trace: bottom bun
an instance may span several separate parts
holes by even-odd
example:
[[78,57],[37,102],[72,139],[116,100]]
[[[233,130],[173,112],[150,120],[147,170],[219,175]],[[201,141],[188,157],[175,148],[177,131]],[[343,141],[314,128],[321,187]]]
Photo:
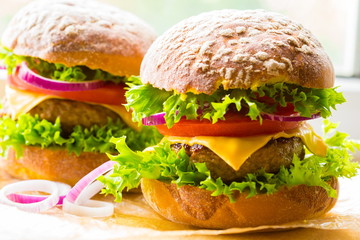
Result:
[[[284,187],[275,193],[270,195],[264,194],[254,196],[250,198],[246,198],[246,194],[237,194],[235,203],[230,203],[228,197],[223,195],[214,197],[211,196],[211,192],[197,187],[189,186],[178,187],[174,184],[169,184],[161,182],[157,180],[142,179],[141,187],[146,200],[154,210],[164,217],[174,222],[206,228],[223,229],[237,227],[254,227],[262,225],[268,225],[281,224],[299,220],[304,220],[314,218],[322,215],[329,211],[335,204],[338,199],[329,197],[324,189],[320,187],[314,186],[299,185],[294,187]],[[338,191],[338,182],[336,178],[332,178],[329,184]]]
[[1,165],[4,170],[14,177],[21,179],[44,179],[62,182],[73,185],[84,176],[91,171],[103,163],[110,160],[109,159],[106,154],[89,152],[83,152],[78,156],[72,152],[70,155],[66,149],[50,149],[33,146],[23,146],[23,155],[19,158],[17,158],[14,149],[9,149],[6,160],[2,158]]

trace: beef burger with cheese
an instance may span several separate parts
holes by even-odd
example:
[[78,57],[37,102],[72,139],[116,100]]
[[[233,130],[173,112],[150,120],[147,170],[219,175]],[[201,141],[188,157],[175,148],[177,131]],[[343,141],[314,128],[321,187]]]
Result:
[[131,116],[121,104],[125,104],[124,89],[125,83],[134,79],[131,75],[138,75],[142,59],[146,51],[155,38],[153,29],[136,16],[111,6],[94,1],[72,1],[62,0],[50,1],[42,0],[33,2],[19,11],[10,22],[2,37],[1,56],[9,72],[0,125],[0,144],[3,154],[2,167],[13,176],[24,179],[35,178],[49,179],[74,184],[82,177],[108,159],[105,152],[115,152],[115,146],[108,140],[113,136],[128,136],[128,144],[132,149],[141,150],[150,144],[154,144],[159,135],[156,129],[145,127],[141,129],[131,121]]
[[[342,134],[338,133],[324,140],[313,131],[307,120],[319,117],[328,117],[336,105],[345,102],[343,95],[333,88],[334,74],[332,65],[323,48],[311,33],[300,25],[279,14],[256,10],[249,11],[223,10],[206,13],[184,20],[170,29],[155,41],[145,56],[141,68],[142,85],[133,86],[126,94],[128,109],[133,109],[133,119],[147,125],[155,125],[165,137],[158,145],[139,152],[132,151],[125,145],[125,138],[112,139],[121,154],[110,158],[118,163],[113,176],[101,178],[107,187],[103,192],[113,194],[120,200],[123,187],[136,187],[141,181],[144,197],[153,209],[166,218],[180,223],[209,228],[249,227],[278,224],[321,216],[335,205],[338,187],[337,177],[352,177],[359,168],[351,160],[348,148],[353,149],[355,145]],[[335,126],[328,122],[325,132],[330,133]]]

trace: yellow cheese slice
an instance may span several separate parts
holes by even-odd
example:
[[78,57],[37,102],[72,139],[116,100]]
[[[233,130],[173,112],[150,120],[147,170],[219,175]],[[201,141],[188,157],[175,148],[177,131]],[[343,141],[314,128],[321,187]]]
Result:
[[210,149],[225,161],[230,166],[235,170],[238,170],[246,160],[248,158],[256,151],[262,147],[272,139],[297,137],[301,138],[304,143],[309,150],[316,155],[322,156],[326,156],[327,147],[322,138],[314,132],[311,126],[305,123],[300,127],[290,131],[281,132],[273,134],[245,137],[219,137],[207,136],[187,137],[165,136],[162,141],[167,140],[171,143],[181,143],[190,145],[199,144],[205,146]]
[[[61,99],[60,97],[49,95],[19,90],[6,86],[5,91],[5,95],[7,99],[8,108],[9,113],[13,119],[17,119],[19,115],[28,112],[37,105],[43,101],[50,99],[55,99],[53,98]],[[124,106],[118,105],[96,104],[107,108],[117,113],[128,126],[136,130],[140,129],[137,124],[131,120],[131,113],[127,112]],[[95,104],[91,103],[87,102],[90,104]]]

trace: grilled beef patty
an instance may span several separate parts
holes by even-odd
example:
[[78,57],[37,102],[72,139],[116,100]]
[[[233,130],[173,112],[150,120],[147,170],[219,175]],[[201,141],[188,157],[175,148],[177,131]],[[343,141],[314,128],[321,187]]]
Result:
[[244,177],[249,173],[254,173],[263,168],[267,172],[274,173],[278,172],[281,166],[288,168],[292,162],[294,154],[303,159],[305,154],[303,142],[300,138],[296,137],[290,138],[280,138],[269,141],[266,145],[255,152],[246,160],[239,170],[236,171],[231,167],[216,154],[208,148],[202,145],[197,144],[190,146],[186,144],[177,143],[172,145],[172,149],[177,152],[182,148],[184,148],[191,161],[195,163],[206,163],[207,168],[210,170],[211,176],[215,179],[219,177],[226,183],[242,179]]
[[64,134],[70,134],[73,130],[74,126],[79,125],[85,128],[89,128],[94,125],[105,126],[108,122],[108,118],[115,120],[120,119],[120,116],[111,110],[104,107],[100,105],[92,104],[70,100],[64,99],[49,99],[42,102],[29,111],[30,115],[34,115],[38,114],[41,119],[45,119],[51,122],[55,122],[56,118],[60,117],[61,124],[62,128]]

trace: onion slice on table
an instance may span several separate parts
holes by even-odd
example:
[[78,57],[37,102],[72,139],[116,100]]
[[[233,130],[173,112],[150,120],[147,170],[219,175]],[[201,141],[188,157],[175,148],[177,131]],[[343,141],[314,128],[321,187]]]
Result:
[[96,179],[102,175],[107,173],[112,172],[115,161],[108,161],[103,164],[89,173],[80,180],[69,192],[64,200],[63,206],[63,210],[68,213],[80,216],[93,217],[104,217],[111,216],[114,211],[114,204],[102,201],[90,200],[93,196],[99,192],[104,186],[104,185]]
[[74,187],[70,190],[66,197],[66,199],[70,202],[74,203],[77,199],[81,192],[92,183],[100,176],[112,170],[116,162],[112,161],[107,161],[86,175],[80,180],[76,183]]
[[50,90],[61,91],[78,91],[89,90],[99,88],[105,86],[106,82],[102,80],[94,80],[78,82],[68,82],[59,80],[55,80],[44,77],[34,72],[29,68],[25,62],[22,62],[19,71],[19,77],[26,82],[37,87]]
[[[13,201],[13,202],[22,203],[24,204],[37,202],[45,200],[48,196],[46,195],[37,195],[18,193],[12,193],[7,196],[7,198]],[[59,198],[57,204],[57,205],[61,205],[63,204],[63,200],[66,196],[69,191],[70,191],[71,187],[70,185],[64,183],[58,182],[54,182],[57,186],[59,190]]]
[[[59,189],[56,183],[51,181],[43,180],[25,180],[27,181],[22,181],[9,184],[3,187],[0,191],[0,202],[7,205],[16,207],[22,210],[30,212],[42,212],[47,210],[53,207],[58,203],[59,199]],[[39,191],[48,193],[51,195],[46,196],[46,198],[40,201],[35,202],[23,203],[15,202],[8,198],[9,195],[16,193],[24,192],[26,191]]]
[[64,200],[63,207],[63,211],[74,215],[85,217],[104,217],[111,216],[114,212],[114,205],[111,203],[102,201],[92,200],[88,200],[84,203],[81,205],[76,204],[69,201],[65,198]]

